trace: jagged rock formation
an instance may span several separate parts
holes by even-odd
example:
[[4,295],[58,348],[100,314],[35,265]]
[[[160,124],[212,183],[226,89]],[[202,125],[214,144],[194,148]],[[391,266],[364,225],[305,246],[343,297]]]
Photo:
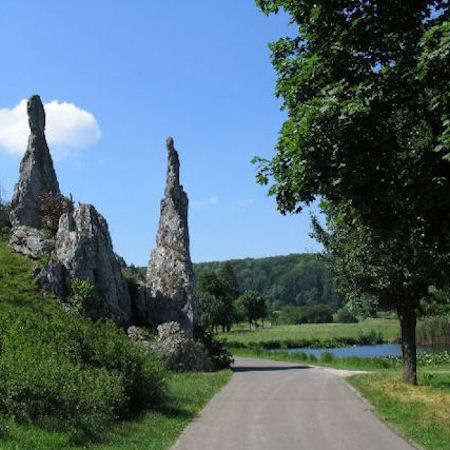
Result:
[[11,220],[13,228],[10,244],[13,249],[36,259],[45,256],[43,266],[36,269],[34,274],[44,288],[53,292],[64,301],[71,295],[71,288],[73,280],[86,280],[91,282],[94,287],[92,299],[87,307],[87,313],[94,318],[112,317],[122,325],[131,325],[133,314],[127,284],[121,272],[121,262],[114,252],[106,221],[92,205],[80,204],[74,211],[72,207],[55,210],[52,206],[50,213],[56,215],[54,228],[44,227],[41,199],[46,196],[65,199],[60,195],[59,185],[45,138],[45,115],[42,103],[38,96],[32,96],[28,102],[29,123],[31,131],[26,152],[20,166],[20,177],[15,189],[12,204]]
[[12,208],[10,217],[13,227],[26,226],[38,229],[42,227],[39,218],[38,203],[41,196],[47,194],[60,194],[59,185],[45,137],[45,114],[42,102],[39,96],[35,95],[28,100],[27,107],[29,124],[31,132],[29,137],[26,151],[20,166],[20,177],[18,182],[15,187],[12,200]]
[[54,248],[54,242],[50,240],[46,232],[42,230],[27,226],[18,226],[13,228],[9,244],[11,248],[17,252],[24,254],[32,258],[37,259],[45,253],[51,253]]
[[94,287],[94,293],[87,312],[94,318],[113,317],[121,324],[131,324],[133,315],[127,283],[122,275],[120,263],[114,252],[106,220],[96,210],[92,205],[81,204],[71,213],[66,213],[61,216],[56,237],[55,252],[56,260],[60,263],[66,282],[66,290],[70,288],[71,281],[75,279],[90,281]]
[[173,321],[179,323],[184,331],[191,334],[197,321],[197,312],[193,269],[189,249],[188,216],[188,199],[179,180],[179,158],[174,146],[173,138],[168,137],[167,142],[168,157],[167,180],[164,195],[161,205],[159,227],[156,240],[157,246],[152,252],[147,270],[146,284],[148,289],[147,298],[140,306],[139,310],[146,312],[146,322],[151,322],[151,316],[158,316],[158,323]]

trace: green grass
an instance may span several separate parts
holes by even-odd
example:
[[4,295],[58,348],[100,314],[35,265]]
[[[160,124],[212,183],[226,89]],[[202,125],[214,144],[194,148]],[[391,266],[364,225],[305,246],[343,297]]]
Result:
[[12,252],[4,239],[0,239],[0,314],[9,311],[24,311],[37,313],[48,317],[57,311],[57,306],[51,299],[50,295],[45,299],[37,286],[35,281],[30,275],[31,270],[33,265],[33,261],[22,255]]
[[337,323],[321,324],[311,324],[276,326],[268,326],[254,330],[250,330],[242,325],[235,327],[228,333],[222,333],[218,336],[223,339],[232,347],[249,347],[284,348],[318,346],[329,347],[361,342],[361,338],[372,332],[380,336],[381,340],[385,342],[393,342],[398,340],[400,331],[399,326],[399,321],[395,319],[367,319],[358,323],[341,324]]
[[402,435],[427,449],[440,450],[446,450],[450,448],[450,373],[434,373],[424,372],[419,375],[419,386],[412,386],[401,383],[399,374],[383,373],[352,377],[348,380],[350,384],[359,390],[362,394],[374,407],[379,416],[391,425]]
[[[91,445],[87,448],[98,450],[116,449],[137,450],[159,450],[170,448],[182,431],[198,414],[215,393],[227,383],[232,375],[230,369],[213,373],[188,373],[172,374],[168,382],[168,388],[169,394],[167,402],[156,410],[147,412],[137,419],[120,423],[110,428],[99,443]],[[0,424],[0,436],[4,438],[0,442],[0,450],[47,450],[78,449],[87,447],[71,445],[71,432],[60,433],[53,431],[46,431],[44,426],[39,427],[34,425],[19,425],[8,419],[3,426],[3,432]]]

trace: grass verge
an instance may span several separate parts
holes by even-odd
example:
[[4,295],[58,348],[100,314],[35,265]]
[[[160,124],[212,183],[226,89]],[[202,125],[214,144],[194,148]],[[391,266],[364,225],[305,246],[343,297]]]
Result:
[[440,450],[446,450],[450,448],[450,373],[432,373],[424,372],[419,375],[419,386],[412,386],[402,383],[398,374],[382,373],[351,377],[348,382],[360,391],[363,396],[373,405],[378,415],[391,425],[402,435],[427,449]]

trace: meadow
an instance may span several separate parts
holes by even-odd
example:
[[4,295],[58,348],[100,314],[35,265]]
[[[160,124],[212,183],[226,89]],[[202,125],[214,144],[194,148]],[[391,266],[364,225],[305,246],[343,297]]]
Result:
[[266,325],[255,330],[250,330],[248,324],[240,324],[233,327],[231,331],[226,333],[220,333],[219,337],[225,341],[230,348],[261,348],[266,349],[308,347],[320,347],[327,348],[348,345],[381,343],[382,342],[398,342],[400,331],[398,319],[374,319],[370,318],[356,323],[303,324],[299,325],[284,325],[274,326]]

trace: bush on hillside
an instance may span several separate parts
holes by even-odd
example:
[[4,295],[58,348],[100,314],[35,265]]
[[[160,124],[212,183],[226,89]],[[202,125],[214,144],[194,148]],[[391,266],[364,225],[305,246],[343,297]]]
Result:
[[62,313],[46,320],[33,313],[10,313],[1,317],[0,328],[0,412],[13,416],[20,421],[39,421],[53,419],[60,426],[75,429],[82,433],[83,438],[96,436],[110,423],[117,418],[124,418],[160,401],[163,395],[165,372],[159,357],[133,342],[111,321],[92,322],[77,316]]

